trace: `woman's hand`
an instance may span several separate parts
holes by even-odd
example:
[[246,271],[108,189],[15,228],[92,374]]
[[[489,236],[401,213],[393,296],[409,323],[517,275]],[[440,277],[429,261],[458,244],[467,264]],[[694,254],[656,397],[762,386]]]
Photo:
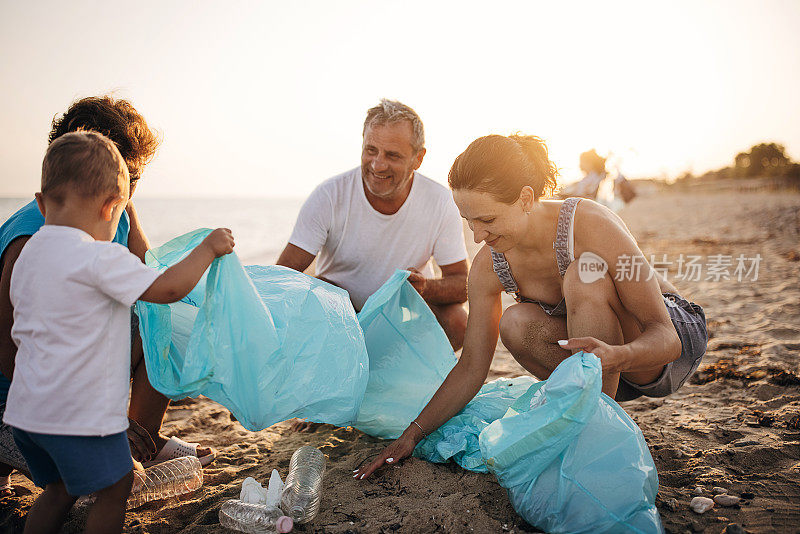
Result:
[[411,455],[418,442],[423,438],[422,432],[413,422],[404,432],[401,436],[384,449],[380,455],[373,461],[365,466],[355,470],[354,478],[361,480],[370,476],[372,473],[385,464],[392,465]]
[[601,360],[603,372],[617,373],[623,370],[626,352],[625,346],[619,345],[611,345],[592,337],[582,337],[578,338],[571,338],[567,340],[559,340],[558,342],[561,348],[574,352],[581,351],[592,353]]
[[[501,294],[502,286],[493,270],[488,248],[484,248],[478,254],[469,275],[469,301],[470,317],[460,358],[426,406],[419,414],[416,420],[410,424],[399,438],[387,446],[374,461],[354,471],[354,477],[360,480],[369,476],[385,464],[394,465],[412,454],[417,444],[428,434],[434,431],[464,408],[479,391],[487,376],[499,337],[499,325],[502,312]],[[415,285],[426,279],[417,271],[409,269],[412,273],[408,280],[416,289],[424,292],[426,288]]]

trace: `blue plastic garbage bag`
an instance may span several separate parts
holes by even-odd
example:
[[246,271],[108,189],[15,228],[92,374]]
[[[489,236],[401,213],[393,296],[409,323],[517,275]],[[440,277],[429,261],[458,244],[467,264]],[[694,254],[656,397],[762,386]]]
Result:
[[369,359],[369,380],[364,398],[354,426],[367,434],[386,439],[396,439],[417,416],[439,387],[456,362],[450,342],[427,304],[407,280],[409,271],[397,270],[387,282],[371,295],[358,315],[358,320],[363,330]]
[[[289,269],[275,266],[243,268],[234,253],[215,260],[198,285],[180,302],[164,306],[140,301],[136,304],[149,379],[156,389],[172,399],[203,394],[228,408],[248,430],[259,430],[289,418],[298,417],[339,425],[351,425],[362,401],[368,378],[368,361],[363,335],[348,295],[344,290]],[[163,270],[185,257],[211,230],[201,229],[179,237],[146,254],[146,264]]]
[[601,392],[601,363],[593,354],[577,353],[560,364],[547,381],[535,384],[513,404],[506,415],[487,426],[479,436],[480,448],[490,470],[507,490],[515,510],[529,523],[547,532],[608,532],[659,533],[663,531],[654,502],[658,489],[656,469],[640,429],[618,404]]
[[419,443],[414,451],[414,456],[436,463],[444,463],[451,459],[463,468],[471,471],[484,473],[488,472],[486,464],[478,444],[478,437],[481,431],[494,421],[502,417],[517,398],[524,394],[536,380],[529,376],[521,376],[513,379],[501,378],[484,385],[472,401],[460,412]]

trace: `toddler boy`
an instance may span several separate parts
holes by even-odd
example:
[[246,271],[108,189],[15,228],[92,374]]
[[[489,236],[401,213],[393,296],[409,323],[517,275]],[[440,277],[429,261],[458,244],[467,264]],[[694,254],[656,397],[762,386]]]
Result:
[[96,500],[86,519],[86,532],[121,532],[133,477],[133,463],[126,433],[130,358],[130,306],[138,299],[160,303],[176,302],[189,293],[215,258],[231,252],[235,243],[229,229],[216,229],[185,259],[162,273],[147,267],[125,247],[111,242],[130,195],[128,169],[116,146],[100,133],[80,131],[62,135],[49,146],[43,162],[41,192],[35,196],[46,221],[22,249],[11,277],[10,297],[14,310],[13,339],[18,348],[14,375],[3,420],[13,428],[14,438],[27,463],[35,484],[45,489],[28,512],[25,533],[58,532],[78,496],[96,493]]

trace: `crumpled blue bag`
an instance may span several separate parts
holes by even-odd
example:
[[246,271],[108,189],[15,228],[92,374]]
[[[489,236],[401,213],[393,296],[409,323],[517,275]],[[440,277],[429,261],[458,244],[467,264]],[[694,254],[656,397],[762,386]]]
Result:
[[[357,413],[368,382],[368,360],[363,335],[348,295],[344,290],[284,267],[242,266],[234,253],[215,260],[198,285],[182,301],[167,305],[138,301],[136,305],[149,380],[156,389],[172,399],[204,395],[228,408],[246,429],[256,431],[293,416],[342,426],[351,424]],[[147,265],[163,270],[181,260],[203,240],[210,230],[202,229],[181,236],[146,254]]]
[[479,448],[478,439],[480,432],[494,421],[502,417],[514,401],[528,390],[537,380],[530,376],[521,376],[513,379],[501,378],[483,385],[478,394],[467,405],[464,409],[422,440],[414,450],[414,456],[436,463],[444,463],[451,459],[463,468],[471,471],[485,473],[489,471]]
[[357,317],[363,331],[369,358],[369,380],[362,404],[353,426],[370,435],[387,439],[398,438],[426,405],[457,361],[447,337],[427,304],[408,281],[409,271],[397,270],[367,301]]
[[479,435],[480,449],[489,469],[507,490],[515,510],[529,523],[547,532],[594,533],[606,532],[659,533],[663,531],[659,515],[654,503],[658,488],[656,469],[640,429],[616,402],[601,392],[601,362],[594,354],[578,353],[559,364],[547,381],[535,384],[513,404],[504,417],[489,424]]
[[537,382],[532,378],[499,379],[484,385],[478,394],[464,409],[417,445],[413,455],[434,462],[445,462],[450,458],[466,469],[477,472],[492,472],[507,490],[514,509],[530,524],[547,532],[605,532],[662,533],[662,526],[654,502],[658,487],[657,472],[640,429],[617,403],[601,392],[601,367],[599,359],[592,354],[578,353],[561,363],[547,381]]
[[[399,271],[369,299],[356,319],[346,291],[283,267],[242,267],[234,254],[216,260],[198,285],[183,301],[168,306],[137,302],[149,378],[156,389],[174,399],[203,394],[228,407],[247,429],[257,430],[293,416],[340,425],[352,424],[373,436],[396,438],[421,411],[456,362],[447,338],[427,305],[407,281],[408,272]],[[658,486],[656,470],[639,428],[613,400],[601,393],[601,365],[595,355],[579,353],[562,362],[547,381],[534,383],[533,378],[500,379],[485,385],[465,409],[417,445],[414,455],[438,463],[451,458],[467,470],[494,473],[507,492],[516,511],[531,524],[549,532],[663,532],[654,501]],[[180,260],[207,235],[208,229],[187,234],[147,254],[147,264],[164,269]]]

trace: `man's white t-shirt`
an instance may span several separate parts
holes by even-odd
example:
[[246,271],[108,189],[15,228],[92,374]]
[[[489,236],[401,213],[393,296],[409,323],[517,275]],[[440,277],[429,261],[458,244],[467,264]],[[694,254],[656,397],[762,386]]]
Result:
[[29,432],[63,435],[102,436],[118,433],[128,429],[127,413],[130,373],[130,307],[159,276],[159,272],[146,266],[126,248],[116,243],[97,241],[81,230],[68,226],[44,225],[23,247],[12,273],[10,291],[14,320],[11,335],[18,348],[4,419],[5,423]]
[[396,214],[386,215],[375,210],[368,202],[362,183],[361,167],[349,171],[326,180],[315,189],[302,207],[289,243],[317,256],[316,274],[347,290],[356,309],[361,309],[369,296],[373,293],[398,269],[416,268],[430,278],[434,273],[429,263],[431,257],[441,266],[466,260],[467,256],[460,215],[447,188],[416,172],[408,198]]

